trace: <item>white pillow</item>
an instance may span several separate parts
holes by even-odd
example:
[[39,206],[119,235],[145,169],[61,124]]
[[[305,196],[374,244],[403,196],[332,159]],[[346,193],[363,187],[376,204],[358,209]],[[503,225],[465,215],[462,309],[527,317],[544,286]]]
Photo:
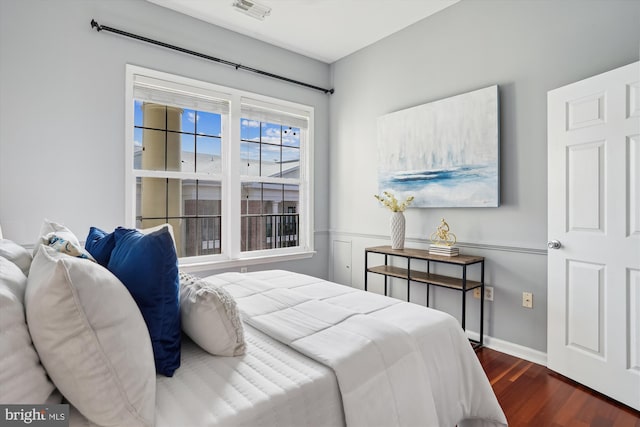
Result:
[[57,394],[57,400],[48,399],[55,390],[54,385],[49,381],[31,340],[24,313],[24,296],[27,279],[18,266],[5,258],[0,257],[0,404],[31,404],[60,403],[62,397]]
[[3,257],[17,265],[26,277],[28,274],[32,259],[32,255],[28,250],[12,241],[7,239],[0,239],[0,257]]
[[244,335],[242,323],[236,303],[232,296],[225,290],[207,281],[180,271],[180,297],[181,323],[183,331],[195,342],[210,354],[222,356],[237,356],[245,353]]
[[60,253],[51,248],[40,245],[32,263],[25,296],[27,320],[34,344],[49,375],[62,394],[87,418],[97,424],[105,426],[153,426],[155,407],[155,368],[150,338],[145,322],[134,300],[121,282],[105,268],[94,262]]

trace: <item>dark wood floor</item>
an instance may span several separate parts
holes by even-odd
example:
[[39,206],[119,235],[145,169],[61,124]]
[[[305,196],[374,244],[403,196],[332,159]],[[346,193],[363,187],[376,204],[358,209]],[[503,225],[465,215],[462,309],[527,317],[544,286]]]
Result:
[[530,426],[534,427],[558,427],[562,426],[581,427],[587,426],[598,427],[640,427],[640,413],[629,408],[553,372],[543,366],[517,358],[486,348],[481,348],[476,352],[508,420],[510,427]]

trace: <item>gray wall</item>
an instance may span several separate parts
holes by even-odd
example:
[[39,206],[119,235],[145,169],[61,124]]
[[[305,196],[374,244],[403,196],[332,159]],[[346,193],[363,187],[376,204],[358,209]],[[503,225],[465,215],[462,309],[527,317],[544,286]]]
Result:
[[328,96],[322,93],[242,71],[104,32],[98,33],[89,27],[92,17],[102,24],[168,42],[173,44],[325,87],[331,82],[328,65],[171,11],[141,0],[1,0],[0,5],[0,220],[5,236],[22,244],[33,244],[43,218],[65,223],[83,240],[91,224],[110,230],[124,221],[124,176],[125,64],[129,63],[309,105],[315,107],[315,221],[317,254],[312,259],[268,267],[284,267],[324,277],[328,263]]
[[[489,304],[485,322],[489,335],[542,352],[546,351],[547,146],[546,135],[546,97],[549,90],[639,60],[640,1],[478,1],[464,0],[439,13],[333,64],[331,68],[335,93],[330,100],[330,160],[331,248],[336,248],[330,272],[341,272],[348,263],[353,286],[362,287],[364,279],[364,247],[389,243],[388,230],[389,213],[372,196],[377,193],[376,118],[391,112],[495,84],[499,84],[501,111],[501,189],[502,205],[498,208],[456,209],[409,209],[406,214],[408,246],[427,247],[426,239],[437,226],[441,217],[445,217],[463,245],[462,251],[487,257],[487,281],[495,290],[495,301]],[[448,290],[436,291],[435,306],[459,315],[459,295]],[[521,307],[522,291],[534,292],[534,309]],[[424,286],[413,284],[412,301],[425,303]],[[370,276],[376,290],[381,290],[381,278]],[[471,303],[470,319],[477,319],[477,304]],[[393,289],[395,296],[405,297],[403,285]],[[351,249],[350,258],[344,254],[349,242]],[[478,320],[468,326],[478,331]]]
[[[129,63],[315,106],[315,222],[317,255],[308,260],[271,265],[324,277],[329,273],[360,288],[364,282],[364,247],[388,243],[388,214],[372,197],[377,191],[375,118],[390,112],[495,84],[500,85],[502,207],[485,209],[411,209],[407,212],[408,246],[427,247],[426,237],[435,229],[441,216],[446,217],[467,252],[487,256],[487,283],[495,287],[495,302],[488,304],[485,320],[488,335],[541,351],[546,350],[546,91],[637,60],[640,35],[640,1],[463,1],[330,66],[167,10],[141,0],[0,0],[0,219],[5,237],[32,245],[44,217],[65,223],[82,238],[91,224],[111,229],[124,221],[124,66]],[[334,85],[336,92],[332,97],[113,35],[97,33],[88,26],[92,17],[105,25],[120,28],[325,87]],[[446,290],[435,294],[435,305],[458,316],[459,297]],[[534,310],[520,307],[523,290],[534,292]],[[412,301],[424,304],[424,287],[413,284]],[[477,309],[473,303],[468,313],[470,329],[477,330]],[[381,291],[381,277],[371,277],[372,289]],[[404,286],[397,286],[391,294],[403,298]]]

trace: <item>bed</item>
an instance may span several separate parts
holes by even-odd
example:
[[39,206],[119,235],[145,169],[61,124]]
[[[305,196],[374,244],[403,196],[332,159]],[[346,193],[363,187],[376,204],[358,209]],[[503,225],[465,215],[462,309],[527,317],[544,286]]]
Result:
[[[479,362],[456,320],[445,313],[289,271],[272,270],[248,273],[225,273],[206,277],[208,281],[224,288],[234,296],[243,315],[247,346],[246,355],[233,358],[210,356],[187,338],[183,344],[182,364],[172,378],[158,376],[156,402],[156,426],[371,426],[412,425],[447,426],[506,426],[506,420]],[[383,348],[365,349],[366,345],[348,345],[355,335],[342,336],[331,329],[355,317],[372,318],[374,325],[373,334],[390,325],[401,331],[402,340],[414,340],[418,363],[397,363],[403,356]],[[72,426],[91,426],[77,411],[72,411]],[[379,343],[399,346],[389,336],[382,334]],[[371,336],[362,341],[372,343]],[[334,352],[343,348],[348,346],[345,352]],[[365,333],[358,328],[357,335]]]
[[[125,283],[85,254],[58,252],[70,246],[51,239],[57,246],[43,244],[32,254],[14,243],[0,239],[0,305],[3,311],[0,321],[0,403],[60,403],[59,390],[70,405],[70,426],[139,425],[162,427],[271,426],[503,426],[508,424],[481,366],[457,320],[446,313],[290,271],[273,270],[244,273],[223,273],[196,280],[227,295],[237,312],[235,317],[243,332],[241,352],[219,357],[186,326],[183,307],[182,331],[178,368],[167,375],[155,375],[159,365],[151,346],[151,329]],[[65,227],[46,223],[41,236],[54,229],[54,234],[68,243],[76,239]],[[210,335],[217,336],[207,322],[197,322]],[[180,273],[180,290],[188,289]],[[172,248],[172,239],[166,236],[165,246]],[[188,301],[181,293],[180,303]]]

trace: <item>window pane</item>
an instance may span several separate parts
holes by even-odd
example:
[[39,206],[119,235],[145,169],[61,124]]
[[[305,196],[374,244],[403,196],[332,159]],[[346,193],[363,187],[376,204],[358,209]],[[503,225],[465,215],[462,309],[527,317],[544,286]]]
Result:
[[242,197],[241,202],[241,214],[262,214],[262,184],[258,183],[242,183],[241,186],[242,187],[241,194]]
[[300,173],[299,169],[300,165],[300,151],[298,148],[282,147],[282,177],[287,178],[300,178]]
[[217,114],[150,103],[143,103],[136,101],[134,111],[134,168],[138,169],[209,173],[221,174],[221,143],[220,139],[221,123],[221,116]]
[[196,116],[197,120],[197,128],[196,133],[200,135],[212,136],[219,137],[221,136],[221,115],[213,113],[198,111]]
[[165,138],[166,132],[155,130],[144,129],[142,132],[142,147],[140,155],[140,163],[141,169],[150,170],[165,170],[166,166],[166,147]]
[[216,137],[200,136],[196,136],[196,172],[211,174],[220,174],[222,170],[221,149],[221,143],[220,138]]
[[185,256],[191,256],[221,253],[221,183],[217,181],[183,180],[183,199],[185,223],[184,238]]
[[281,173],[281,147],[279,146],[267,144],[261,144],[261,171],[260,176],[267,177],[280,177]]
[[282,126],[277,124],[260,122],[242,119],[241,124],[242,139],[241,144],[241,162],[240,166],[242,175],[269,177],[284,177],[296,179],[300,177],[299,167],[300,161],[300,128]]
[[185,256],[194,256],[216,254],[221,253],[221,217],[218,216],[203,218],[188,218],[183,220],[184,224],[185,248]]
[[[167,180],[163,178],[137,178],[137,193],[136,204],[138,208],[135,216],[140,223],[141,228],[148,228],[166,222],[167,214]],[[159,223],[155,220],[161,220]]]
[[196,111],[189,109],[184,109],[182,113],[181,126],[181,132],[186,133],[191,133],[191,134],[195,133],[196,115]]
[[283,185],[279,184],[263,184],[262,199],[262,212],[265,214],[278,214],[283,212],[282,208],[283,196]]
[[265,143],[281,145],[281,140],[282,126],[280,125],[268,123],[263,123],[262,129],[262,133],[261,142]]
[[260,137],[260,122],[253,120],[241,119],[241,139],[249,141],[259,141]]
[[143,130],[139,128],[134,128],[134,169],[142,169],[142,151],[143,143],[142,145],[143,135]]
[[181,137],[181,171],[184,172],[191,173],[195,172],[196,162],[195,154],[196,146],[195,139],[195,135],[183,134]]
[[253,142],[241,142],[241,149],[240,172],[241,175],[259,176],[260,170],[259,171],[260,163],[260,144]]
[[139,127],[141,127],[143,123],[142,106],[143,102],[138,100],[134,100],[134,126]]
[[293,127],[283,127],[282,138],[282,145],[286,146],[295,147],[300,147],[300,129]]
[[241,251],[250,251],[277,248],[300,245],[298,236],[299,224],[298,205],[299,201],[299,187],[294,185],[267,184],[255,183],[242,183],[241,228]]
[[201,255],[205,254],[220,253],[221,243],[221,183],[217,181],[185,180],[157,178],[137,178],[136,205],[136,223],[138,228],[147,228],[169,222],[173,228],[179,257]]
[[[134,132],[134,166],[136,169],[153,170],[161,170],[178,171],[182,169],[181,158],[181,151],[180,134],[162,131],[146,129],[136,129]],[[141,146],[136,144],[138,143],[137,137],[140,137]]]
[[166,111],[165,112],[166,116],[167,130],[173,132],[180,133],[182,129],[182,124],[183,120],[182,119],[184,112],[182,108],[170,106],[165,106]]

